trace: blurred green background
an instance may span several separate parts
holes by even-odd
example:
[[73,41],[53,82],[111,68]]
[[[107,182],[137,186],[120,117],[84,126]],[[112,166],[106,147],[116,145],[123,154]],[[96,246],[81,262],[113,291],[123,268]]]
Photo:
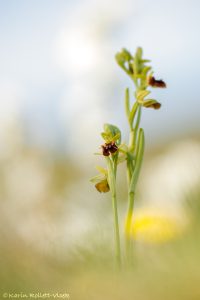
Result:
[[[200,47],[198,39],[200,24],[199,13],[200,5],[198,0],[185,1],[109,0],[47,0],[0,0],[0,217],[0,286],[2,299],[4,293],[57,292],[70,293],[70,299],[110,299],[195,299],[200,300],[199,276],[200,240],[199,230],[200,202],[200,125],[199,118],[200,104],[198,92],[200,63],[198,59]],[[165,234],[168,227],[146,229],[142,242],[139,233],[135,241],[134,260],[130,266],[126,265],[120,273],[116,272],[113,261],[113,231],[112,206],[108,194],[99,194],[88,180],[95,174],[95,165],[102,163],[102,159],[93,155],[102,143],[100,133],[104,122],[114,123],[122,129],[124,142],[127,138],[128,128],[125,117],[123,100],[125,87],[129,87],[133,91],[132,83],[119,68],[114,59],[114,54],[124,46],[132,52],[139,46],[143,47],[145,58],[151,59],[156,78],[162,78],[167,84],[167,90],[154,90],[152,95],[162,103],[161,111],[143,110],[142,123],[146,136],[146,146],[144,164],[138,187],[135,211],[135,218],[154,216],[174,219],[179,233],[161,243],[147,243],[148,235]],[[125,170],[121,166],[118,178],[121,234],[126,210],[126,193]]]

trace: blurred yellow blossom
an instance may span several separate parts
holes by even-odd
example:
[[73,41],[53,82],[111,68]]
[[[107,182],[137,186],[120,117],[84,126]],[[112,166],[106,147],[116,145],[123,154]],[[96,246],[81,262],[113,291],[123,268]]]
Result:
[[167,242],[178,236],[182,232],[183,228],[182,224],[179,220],[178,218],[173,217],[169,215],[163,214],[157,212],[153,213],[154,212],[149,212],[143,211],[145,212],[140,212],[140,214],[136,215],[133,221],[131,231],[131,235],[135,240],[146,243],[160,243]]

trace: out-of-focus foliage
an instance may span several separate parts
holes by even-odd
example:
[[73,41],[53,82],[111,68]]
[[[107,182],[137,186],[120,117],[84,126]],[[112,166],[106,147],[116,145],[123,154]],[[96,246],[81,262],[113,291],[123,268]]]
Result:
[[[84,248],[76,248],[70,261],[60,260],[54,257],[49,257],[32,249],[30,245],[20,238],[8,227],[3,234],[1,230],[1,270],[0,275],[1,287],[1,291],[20,292],[40,291],[43,292],[69,292],[72,299],[106,299],[130,299],[136,298],[140,300],[147,299],[179,299],[183,300],[192,299],[198,299],[200,292],[199,285],[200,275],[199,264],[200,242],[199,233],[200,223],[198,218],[182,237],[170,243],[161,246],[136,244],[136,247],[133,264],[128,266],[123,266],[124,270],[118,273],[113,267],[113,262],[111,253],[108,249],[107,244],[102,244],[94,245],[92,239],[86,240],[86,244]],[[88,244],[92,245],[89,251]]]
[[[110,215],[111,205],[106,195],[104,199],[96,193],[92,194],[92,190],[82,192],[82,182],[86,175],[70,158],[25,145],[22,140],[13,138],[12,142],[6,152],[1,151],[0,164],[0,199],[1,215],[0,238],[0,279],[1,293],[8,292],[16,293],[25,292],[52,292],[69,293],[72,299],[80,300],[95,299],[101,299],[116,300],[137,298],[139,300],[182,299],[180,300],[199,299],[200,295],[199,281],[200,277],[199,261],[200,251],[200,220],[199,216],[200,198],[199,189],[190,184],[187,192],[177,195],[181,203],[187,221],[181,233],[161,243],[147,243],[139,239],[136,240],[133,260],[131,264],[122,266],[122,270],[118,273],[113,265],[111,233],[112,221],[107,217]],[[167,168],[169,156],[172,162],[175,158],[180,170],[177,153],[181,153],[177,145],[174,149],[171,145],[171,150],[164,149],[151,156],[147,155],[149,163],[142,175],[147,191],[149,186],[145,183],[151,169],[151,160],[159,159],[155,165],[154,176],[163,176],[159,171],[159,165],[163,160],[162,168]],[[88,212],[85,218],[89,219],[94,215],[94,222],[88,227],[86,235],[82,234],[75,240],[76,231],[80,231],[80,228],[74,228],[69,236],[70,226],[74,227],[82,217],[83,206]],[[196,178],[190,169],[185,155],[184,163],[193,181],[196,185]],[[123,179],[119,174],[118,183],[121,187],[119,198],[123,200]],[[193,153],[187,148],[187,154],[195,158],[196,147]],[[141,206],[145,207],[149,202],[142,199]],[[120,207],[123,211],[124,201],[122,201]],[[184,181],[185,188],[190,181]],[[141,209],[136,206],[136,213]],[[89,184],[86,179],[84,185]],[[103,205],[104,209],[98,211]],[[167,177],[161,177],[165,181]],[[156,207],[155,202],[152,210]],[[77,209],[79,204],[81,210]],[[142,195],[142,190],[138,195]]]

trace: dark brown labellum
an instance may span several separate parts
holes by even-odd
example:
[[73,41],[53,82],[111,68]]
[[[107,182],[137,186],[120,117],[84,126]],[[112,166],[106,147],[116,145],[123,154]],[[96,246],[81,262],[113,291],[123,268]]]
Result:
[[151,76],[153,77],[149,77],[148,84],[153,87],[165,88],[166,87],[166,83],[162,80],[156,80],[155,77]]
[[104,156],[109,156],[111,154],[115,153],[118,149],[118,148],[114,141],[113,141],[109,143],[106,143],[100,147],[102,147],[102,152]]
[[109,151],[106,147],[102,145],[102,149],[104,157],[105,156],[109,156],[110,155]]
[[118,149],[117,144],[116,146],[115,142],[112,142],[110,146],[109,144],[109,149],[110,153],[115,153]]

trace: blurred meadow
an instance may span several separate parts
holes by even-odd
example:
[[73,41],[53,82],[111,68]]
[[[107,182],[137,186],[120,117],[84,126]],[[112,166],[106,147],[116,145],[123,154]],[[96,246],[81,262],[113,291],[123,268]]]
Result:
[[[200,123],[199,119],[200,101],[198,93],[199,79],[198,75],[200,43],[198,39],[200,24],[199,12],[200,4],[197,0],[150,1],[144,0],[84,0],[33,0],[0,0],[0,215],[0,299],[21,293],[68,293],[73,300],[128,299],[147,300],[165,299],[200,300]],[[113,56],[124,46],[132,52],[139,46],[143,47],[145,58],[150,58],[156,76],[165,80],[168,88],[163,91],[153,90],[154,96],[162,102],[162,108],[157,111],[147,109],[143,111],[141,126],[145,129],[146,144],[143,168],[140,177],[135,202],[133,238],[134,242],[133,261],[129,264],[125,261],[121,271],[116,270],[113,257],[113,226],[112,205],[109,194],[100,194],[89,181],[101,159],[93,154],[98,151],[102,141],[100,133],[105,122],[117,124],[123,131],[122,141],[127,139],[128,127],[124,112],[124,91],[127,86],[133,91],[133,84],[118,67]],[[124,218],[127,204],[125,169],[121,167],[117,178],[121,234],[124,229]]]

